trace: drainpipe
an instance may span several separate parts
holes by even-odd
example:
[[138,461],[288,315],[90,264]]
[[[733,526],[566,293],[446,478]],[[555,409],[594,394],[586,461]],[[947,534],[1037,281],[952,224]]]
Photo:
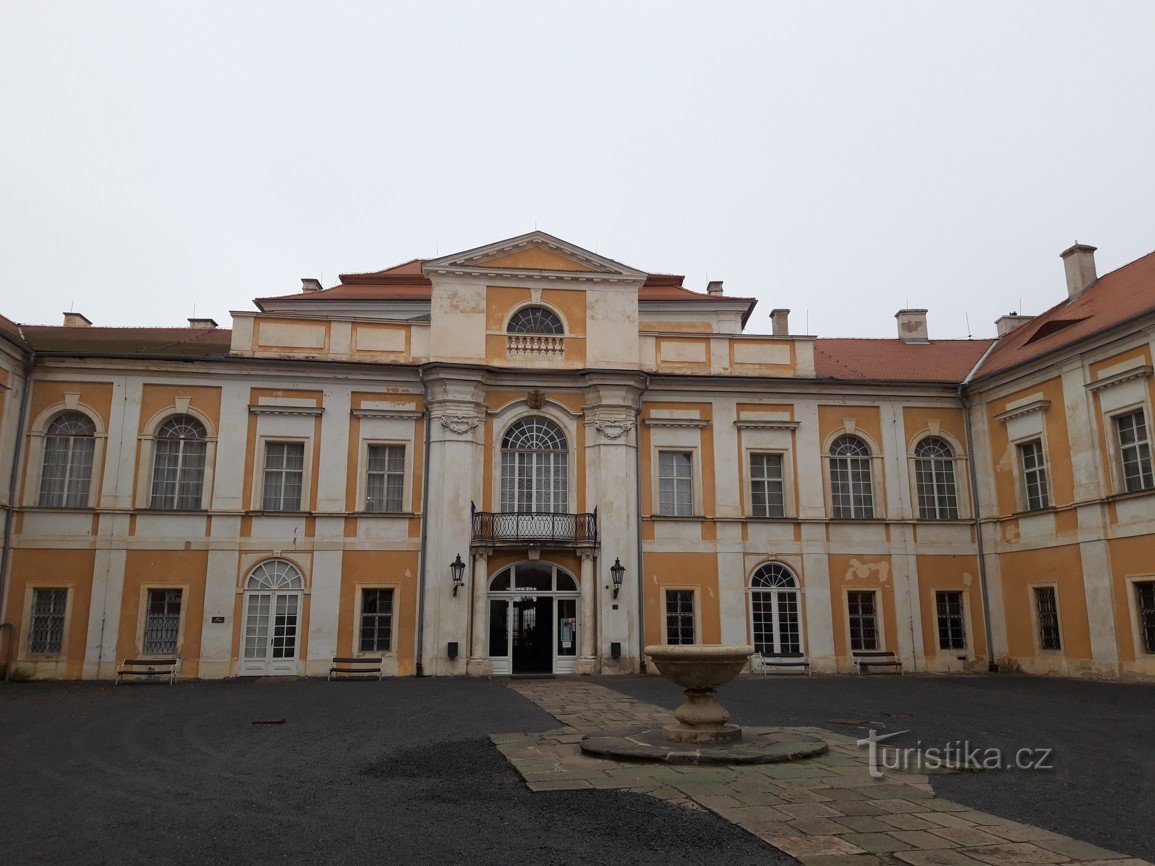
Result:
[[635,413],[635,436],[636,440],[635,455],[635,478],[636,482],[635,501],[636,528],[638,605],[639,651],[639,673],[646,674],[644,599],[645,585],[644,568],[642,520],[642,471],[642,440],[640,416],[642,399],[650,381],[646,376],[645,384],[639,397],[638,408]]
[[429,459],[431,447],[431,432],[432,426],[431,413],[423,369],[418,369],[423,386],[423,396],[425,403],[424,457],[421,508],[421,525],[418,574],[418,595],[416,619],[415,677],[424,677],[422,656],[423,646],[425,598],[426,579],[425,574],[427,559],[428,498],[430,471]]
[[24,429],[26,425],[32,387],[32,378],[36,355],[35,351],[30,351],[24,365],[24,378],[16,429],[8,492],[8,511],[5,523],[2,547],[0,547],[0,636],[3,636],[4,626],[9,626],[8,662],[6,666],[5,681],[11,676],[11,662],[16,635],[11,623],[3,622],[11,557],[13,526],[15,518],[19,471],[21,464],[25,434]]
[[981,521],[980,500],[977,487],[978,480],[970,411],[965,389],[990,353],[999,342],[996,338],[957,389],[957,396],[964,410],[964,420],[969,469],[970,488],[974,530],[976,537],[981,596],[988,656],[988,672],[998,672],[998,666],[994,658],[993,635],[984,542]]

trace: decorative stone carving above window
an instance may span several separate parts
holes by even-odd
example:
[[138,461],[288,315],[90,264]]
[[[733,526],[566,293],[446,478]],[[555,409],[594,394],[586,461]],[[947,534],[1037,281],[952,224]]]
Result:
[[1144,365],[1131,368],[1096,380],[1086,385],[1089,390],[1095,392],[1138,379],[1151,377],[1153,373],[1153,365]]
[[1036,399],[1029,402],[1016,406],[996,415],[995,418],[1005,423],[1013,419],[1036,413],[1046,412],[1050,405],[1050,401],[1043,399]]

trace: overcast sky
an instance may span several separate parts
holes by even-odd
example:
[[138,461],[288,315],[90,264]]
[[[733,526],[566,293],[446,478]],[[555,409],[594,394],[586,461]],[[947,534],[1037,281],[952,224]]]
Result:
[[827,336],[893,336],[899,307],[928,307],[931,338],[974,336],[994,335],[993,319],[1013,308],[1035,314],[1066,297],[1059,253],[1076,240],[1097,245],[1100,274],[1155,249],[1155,3],[810,3],[561,3],[0,2],[0,312],[24,323],[57,323],[70,307],[101,324],[183,325],[192,312],[229,324],[228,310],[251,309],[251,298],[297,291],[304,275],[324,279],[470,248],[539,228],[644,270],[685,274],[687,287],[703,290],[707,279],[724,279],[726,292],[760,298],[750,331],[768,331],[771,307],[792,308],[792,330]]

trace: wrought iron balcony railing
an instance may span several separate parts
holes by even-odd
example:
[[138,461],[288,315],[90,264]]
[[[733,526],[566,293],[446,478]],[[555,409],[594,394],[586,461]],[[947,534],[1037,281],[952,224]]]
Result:
[[596,546],[598,542],[597,512],[580,514],[537,512],[483,512],[474,510],[472,522],[472,544],[491,546],[548,546],[581,547]]

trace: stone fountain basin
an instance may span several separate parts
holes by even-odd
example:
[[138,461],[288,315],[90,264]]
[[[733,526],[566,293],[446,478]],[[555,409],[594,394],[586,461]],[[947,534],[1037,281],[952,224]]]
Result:
[[650,645],[645,647],[645,651],[663,676],[683,688],[696,690],[715,689],[734,680],[745,666],[748,658],[755,652],[754,647],[747,645]]

